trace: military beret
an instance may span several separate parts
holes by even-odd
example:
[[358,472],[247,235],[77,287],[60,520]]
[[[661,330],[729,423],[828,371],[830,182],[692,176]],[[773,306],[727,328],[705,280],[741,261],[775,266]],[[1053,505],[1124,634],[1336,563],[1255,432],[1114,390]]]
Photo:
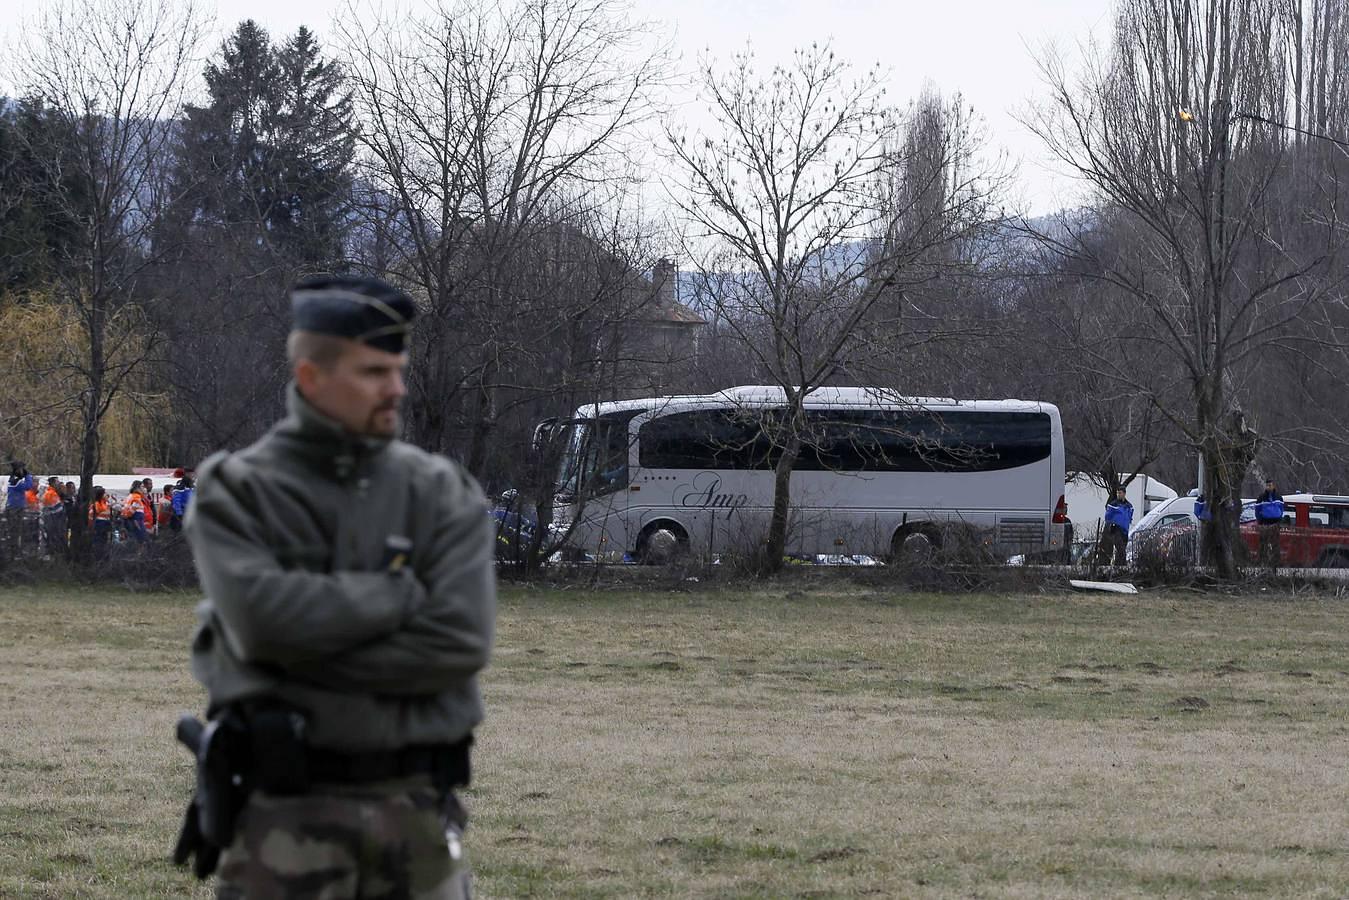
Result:
[[297,282],[291,290],[293,329],[331,335],[358,341],[388,352],[401,353],[407,350],[412,321],[416,314],[415,305],[406,293],[377,278],[351,275],[321,275],[307,277]]

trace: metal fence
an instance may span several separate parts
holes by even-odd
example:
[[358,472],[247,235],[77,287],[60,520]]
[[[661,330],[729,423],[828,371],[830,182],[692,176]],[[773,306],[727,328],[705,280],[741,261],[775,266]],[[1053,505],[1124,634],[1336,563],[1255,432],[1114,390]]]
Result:
[[195,583],[195,578],[189,550],[181,532],[167,527],[141,532],[119,517],[107,522],[90,523],[87,533],[88,543],[87,553],[73,553],[69,514],[65,506],[51,510],[5,509],[0,517],[0,570],[29,573],[37,577],[67,573],[82,579],[100,580],[106,578],[124,581],[132,574],[135,581],[166,586],[181,586]]

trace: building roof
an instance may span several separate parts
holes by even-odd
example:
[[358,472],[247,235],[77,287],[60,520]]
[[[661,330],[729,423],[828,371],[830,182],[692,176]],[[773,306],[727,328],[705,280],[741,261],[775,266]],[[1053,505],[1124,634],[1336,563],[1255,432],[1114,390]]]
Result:
[[642,307],[634,317],[637,321],[666,323],[684,325],[705,325],[706,321],[694,311],[688,307],[678,302],[668,303],[657,300]]
[[656,262],[651,272],[650,283],[652,291],[650,301],[642,306],[633,318],[640,322],[696,326],[706,325],[706,321],[692,309],[679,302],[679,273],[672,260],[663,258]]

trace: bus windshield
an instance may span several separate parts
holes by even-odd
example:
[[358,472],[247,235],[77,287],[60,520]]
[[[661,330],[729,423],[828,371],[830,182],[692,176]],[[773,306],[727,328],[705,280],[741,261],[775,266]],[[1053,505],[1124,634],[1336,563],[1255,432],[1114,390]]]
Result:
[[569,499],[577,493],[578,476],[582,463],[582,454],[593,422],[588,420],[579,420],[567,425],[566,448],[561,458],[559,474],[555,488],[557,494],[561,497]]

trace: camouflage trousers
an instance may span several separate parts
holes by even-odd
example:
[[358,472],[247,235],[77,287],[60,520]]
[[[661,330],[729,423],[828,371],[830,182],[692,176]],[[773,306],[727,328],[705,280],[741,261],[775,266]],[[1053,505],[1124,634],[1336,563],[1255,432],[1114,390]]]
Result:
[[470,900],[470,873],[462,854],[458,826],[443,819],[439,794],[426,777],[357,785],[321,785],[309,794],[285,797],[254,792],[239,816],[233,843],[222,855],[218,871],[217,897],[223,900],[278,900],[296,898],[324,900]]

